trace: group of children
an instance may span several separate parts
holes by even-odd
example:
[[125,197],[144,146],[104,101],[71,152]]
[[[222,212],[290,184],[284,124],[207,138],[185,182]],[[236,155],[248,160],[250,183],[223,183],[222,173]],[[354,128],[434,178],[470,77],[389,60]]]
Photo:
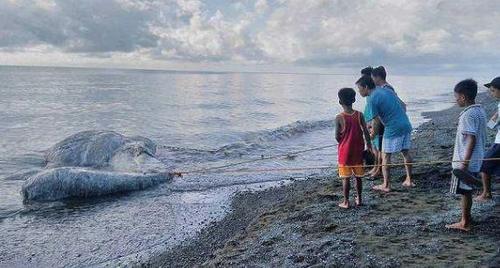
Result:
[[[373,190],[390,192],[390,154],[401,152],[403,156],[407,175],[403,187],[415,187],[412,178],[412,159],[410,153],[412,128],[406,113],[406,105],[398,96],[394,88],[386,82],[386,72],[383,66],[375,68],[367,67],[361,71],[362,76],[356,83],[360,95],[367,98],[364,113],[354,110],[352,106],[356,99],[356,91],[352,88],[343,88],[338,91],[339,102],[343,110],[336,118],[335,138],[338,142],[338,168],[339,176],[343,181],[343,190],[344,200],[338,205],[343,208],[350,208],[349,198],[350,182],[351,178],[355,178],[356,184],[356,206],[362,205],[362,178],[366,176],[373,178],[382,173],[384,179],[381,185],[374,186]],[[477,82],[471,79],[460,81],[454,88],[454,93],[457,105],[465,109],[460,113],[452,162],[452,176],[450,193],[462,195],[462,221],[445,226],[449,228],[467,231],[471,229],[471,217],[472,193],[476,185],[483,185],[483,193],[475,199],[481,201],[491,199],[491,180],[492,176],[498,175],[500,170],[500,131],[499,124],[500,102],[495,113],[488,123],[485,110],[475,100],[478,89]],[[500,100],[500,76],[483,86],[488,88],[493,98]],[[487,127],[498,130],[493,146],[485,152]],[[366,160],[370,155],[374,156],[374,164],[369,173],[365,175]],[[483,182],[476,179],[479,175]]]

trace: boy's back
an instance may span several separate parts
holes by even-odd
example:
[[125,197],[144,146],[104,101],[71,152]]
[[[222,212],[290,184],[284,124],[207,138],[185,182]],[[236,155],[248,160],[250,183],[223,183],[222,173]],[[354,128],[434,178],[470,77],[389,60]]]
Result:
[[363,131],[361,125],[361,119],[362,115],[359,111],[353,110],[353,114],[349,114],[345,112],[341,113],[338,117],[339,119],[342,118],[342,124],[343,128],[341,132],[341,139],[339,143],[338,153],[339,157],[338,160],[340,165],[358,165],[363,164],[363,156],[364,144]]
[[371,108],[371,117],[379,116],[381,120],[385,127],[384,133],[384,137],[393,137],[403,135],[412,132],[412,128],[411,124],[406,114],[397,97],[394,92],[387,88],[378,87],[374,92],[369,100]]

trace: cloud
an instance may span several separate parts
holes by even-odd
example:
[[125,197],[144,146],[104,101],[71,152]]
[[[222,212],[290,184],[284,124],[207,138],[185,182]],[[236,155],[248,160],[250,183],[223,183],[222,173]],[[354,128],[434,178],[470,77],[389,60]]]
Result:
[[68,52],[83,52],[94,53],[119,51],[124,52],[130,52],[142,47],[155,47],[157,37],[149,32],[147,11],[129,7],[117,1],[88,0],[84,1],[72,0],[10,0],[0,2],[0,47],[21,49],[43,44],[51,45],[55,48]]
[[153,56],[157,58],[191,60],[211,60],[215,61],[228,60],[249,60],[260,57],[259,52],[252,43],[248,30],[252,21],[248,14],[244,13],[236,18],[226,18],[219,9],[213,14],[208,14],[200,9],[201,5],[195,5],[195,8],[182,9],[181,16],[185,21],[173,27],[169,24],[161,23],[154,24],[151,28],[153,33],[159,37],[158,45],[154,52]]
[[258,45],[268,57],[283,61],[298,62],[296,61],[326,63],[378,60],[416,62],[439,61],[443,62],[466,61],[472,58],[493,56],[492,60],[498,59],[500,52],[498,48],[500,28],[491,21],[500,19],[500,1],[493,0],[473,1],[454,0],[406,1],[350,1],[346,0],[328,1],[292,1],[272,11],[264,29],[257,35]]
[[83,57],[111,57],[115,54],[128,54],[156,61],[272,63],[302,64],[313,65],[354,64],[379,62],[401,64],[447,64],[499,62],[500,27],[495,23],[500,20],[500,0],[429,0],[425,1],[399,0],[313,0],[309,1],[291,0],[222,1],[178,0],[6,0],[0,2],[0,50],[4,53],[44,49],[53,52],[79,55]]
[[268,4],[266,0],[257,0],[254,5],[256,13],[261,14],[267,11],[268,9]]

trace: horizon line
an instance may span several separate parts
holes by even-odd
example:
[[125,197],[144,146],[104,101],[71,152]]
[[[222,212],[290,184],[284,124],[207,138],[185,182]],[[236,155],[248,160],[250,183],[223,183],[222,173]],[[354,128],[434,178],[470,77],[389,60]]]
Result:
[[72,69],[85,69],[108,70],[138,71],[164,72],[179,73],[196,73],[219,74],[236,74],[240,73],[245,74],[281,74],[285,75],[287,74],[310,75],[329,75],[334,76],[349,75],[353,74],[347,73],[337,73],[315,72],[291,72],[269,71],[226,71],[204,70],[197,69],[189,70],[166,69],[154,68],[146,68],[124,67],[103,67],[95,66],[97,67],[81,66],[73,66],[51,65],[28,65],[6,64],[0,64],[0,67],[11,67],[44,68]]

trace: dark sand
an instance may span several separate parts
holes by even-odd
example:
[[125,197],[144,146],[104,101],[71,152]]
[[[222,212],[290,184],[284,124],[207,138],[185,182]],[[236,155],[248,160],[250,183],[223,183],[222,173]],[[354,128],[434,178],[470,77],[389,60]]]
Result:
[[[388,194],[377,193],[370,190],[374,182],[364,181],[364,206],[345,210],[336,207],[341,198],[341,181],[333,175],[329,178],[311,179],[259,192],[243,193],[236,196],[232,203],[232,212],[220,221],[203,230],[197,238],[147,261],[139,266],[184,267],[201,266],[290,267],[327,266],[394,267],[421,266],[500,267],[500,261],[500,187],[493,182],[495,200],[490,202],[473,205],[474,228],[469,233],[447,230],[444,225],[459,220],[460,214],[459,197],[448,194],[450,171],[450,164],[415,167],[416,188],[406,189],[400,186],[404,176],[402,168],[395,168],[393,174],[393,192]],[[461,109],[454,107],[448,110],[425,114],[432,120],[415,131],[413,147],[416,161],[439,160],[451,160],[457,117]],[[497,105],[483,93],[479,98],[490,115]],[[493,132],[489,132],[489,142],[493,141]],[[397,157],[392,161],[399,162],[401,158]]]

